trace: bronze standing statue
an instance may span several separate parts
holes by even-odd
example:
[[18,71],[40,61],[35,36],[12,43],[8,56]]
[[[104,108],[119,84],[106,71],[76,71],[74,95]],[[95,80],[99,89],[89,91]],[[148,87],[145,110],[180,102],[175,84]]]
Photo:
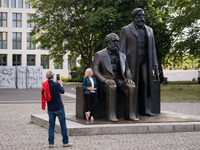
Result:
[[152,91],[153,77],[153,73],[152,69],[154,68],[155,73],[158,74],[158,66],[155,46],[153,30],[149,27],[144,24],[145,20],[145,15],[143,9],[139,8],[137,8],[133,10],[132,14],[133,22],[126,26],[122,28],[121,32],[120,41],[120,51],[126,54],[127,59],[130,70],[131,71],[132,79],[135,82],[138,93],[139,113],[146,116],[151,116],[155,115],[151,112],[151,101]]
[[106,116],[108,120],[113,121],[118,121],[117,117],[116,116],[116,107],[117,93],[117,89],[121,90],[125,95],[125,119],[133,120],[134,121],[139,119],[135,117],[137,116],[135,111],[137,106],[135,102],[136,102],[133,98],[133,91],[135,87],[134,83],[131,76],[130,71],[128,67],[125,54],[119,51],[119,37],[115,34],[113,33],[106,35],[105,42],[107,46],[106,48],[96,53],[94,57],[94,61],[93,66],[94,76],[99,80],[100,84],[103,84],[103,88],[106,92]]

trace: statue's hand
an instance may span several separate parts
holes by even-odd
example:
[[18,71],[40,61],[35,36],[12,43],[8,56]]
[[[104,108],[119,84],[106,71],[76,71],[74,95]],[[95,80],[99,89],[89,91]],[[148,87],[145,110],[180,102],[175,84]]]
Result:
[[128,84],[135,85],[135,84],[131,79],[127,79],[124,81]]
[[111,85],[115,85],[117,83],[112,79],[107,79],[103,82],[106,84]]
[[157,75],[158,75],[159,71],[158,70],[158,66],[156,65],[154,65],[154,74]]

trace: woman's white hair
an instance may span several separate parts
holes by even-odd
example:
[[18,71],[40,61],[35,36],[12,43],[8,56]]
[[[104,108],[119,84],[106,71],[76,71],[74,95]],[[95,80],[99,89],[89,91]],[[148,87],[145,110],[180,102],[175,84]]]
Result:
[[92,71],[92,69],[91,68],[87,68],[85,72],[85,77],[87,77]]

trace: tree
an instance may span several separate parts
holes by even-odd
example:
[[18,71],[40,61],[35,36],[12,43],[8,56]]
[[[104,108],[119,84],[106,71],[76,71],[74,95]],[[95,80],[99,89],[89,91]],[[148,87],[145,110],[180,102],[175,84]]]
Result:
[[85,14],[88,11],[92,11],[92,7],[88,6],[89,0],[53,0],[49,1],[45,0],[29,0],[28,3],[30,3],[35,10],[36,8],[36,13],[32,16],[35,18],[30,21],[36,23],[36,25],[32,31],[31,34],[35,36],[35,43],[40,43],[40,49],[45,49],[43,48],[49,49],[49,54],[51,58],[54,58],[54,62],[59,63],[65,53],[70,50],[71,57],[77,57],[80,55],[82,59],[80,60],[87,66],[91,66],[92,56],[94,52],[92,45],[98,37],[95,27],[91,25],[86,23]]
[[194,56],[194,60],[196,58],[200,58],[200,8],[200,1],[198,0],[170,0],[169,5],[170,8],[171,6],[171,12],[170,27],[173,33],[173,46],[174,48],[172,52],[172,55],[178,58],[178,57],[182,57],[186,55],[190,55]]
[[170,16],[170,12],[168,6],[167,8],[168,1],[164,0],[160,1],[161,0],[152,0],[152,1],[148,3],[145,13],[147,14],[146,20],[147,20],[146,24],[148,25],[154,30],[155,42],[157,54],[159,68],[160,72],[162,69],[162,65],[166,64],[165,63],[165,59],[164,59],[170,51],[172,40],[171,35],[172,37],[172,33],[169,29],[167,25],[168,21],[168,19]]
[[[146,16],[146,24],[153,28],[154,32],[157,52],[158,57],[159,69],[161,69],[161,64],[165,63],[164,59],[169,52],[169,51],[171,47],[171,37],[172,33],[167,26],[168,21],[167,23],[169,17],[170,17],[169,11],[167,7],[168,1],[166,0],[158,1],[160,0],[136,0],[132,1],[128,0],[112,1],[105,1],[99,0],[97,3],[96,1],[93,3],[93,7],[98,7],[97,11],[89,14],[91,15],[87,18],[91,18],[93,19],[88,19],[90,22],[90,24],[95,24],[95,25],[99,31],[100,36],[99,40],[96,44],[95,46],[95,50],[101,50],[103,47],[103,40],[105,36],[109,33],[113,32],[119,35],[122,27],[132,22],[131,11],[132,13],[133,9],[139,7],[144,9]],[[109,16],[105,16],[103,12],[107,12],[108,15],[113,16],[113,18],[109,18]],[[106,20],[104,21],[102,23],[102,20]]]
[[44,49],[45,48],[50,49],[49,54],[52,59],[53,57],[55,62],[59,62],[64,54],[68,51],[70,51],[70,56],[75,58],[81,55],[81,63],[83,68],[91,67],[92,63],[92,57],[96,51],[102,50],[105,46],[104,44],[104,39],[107,34],[113,32],[119,35],[122,27],[128,24],[132,21],[131,15],[132,9],[139,7],[143,8],[146,14],[146,24],[153,28],[154,30],[157,52],[158,56],[159,68],[161,68],[161,63],[163,63],[163,59],[169,51],[171,44],[171,38],[170,40],[171,33],[168,29],[166,24],[167,20],[166,18],[169,16],[169,12],[167,8],[167,0],[161,0],[163,1],[155,0],[119,0],[115,1],[99,0],[53,0],[49,1],[45,0],[28,0],[32,7],[36,9],[36,14],[32,15],[35,17],[31,21],[37,23],[31,33],[36,38],[35,43],[40,43],[40,48]]

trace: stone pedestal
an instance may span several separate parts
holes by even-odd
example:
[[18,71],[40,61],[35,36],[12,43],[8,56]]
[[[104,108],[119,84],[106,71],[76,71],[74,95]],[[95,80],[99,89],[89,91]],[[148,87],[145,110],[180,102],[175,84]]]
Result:
[[[74,117],[74,114],[66,114],[66,118],[69,136],[82,136],[97,135],[130,134],[140,134],[161,133],[184,132],[189,132],[200,131],[200,117],[198,116],[193,116],[184,114],[180,114],[171,112],[161,112],[163,113],[157,115],[153,117],[139,117],[139,122],[137,122],[126,120],[121,120],[117,122],[114,122],[102,120],[95,120],[92,124],[88,121]],[[31,121],[40,126],[44,127],[48,129],[49,127],[49,119],[48,114],[34,114],[32,115],[31,116]],[[55,131],[59,133],[61,133],[60,124],[56,121]]]
[[0,88],[16,88],[16,70],[14,66],[0,66]]
[[[78,86],[76,88],[76,117],[83,119],[85,118],[85,113],[87,109],[87,103],[84,96],[84,89],[82,87]],[[98,100],[98,104],[94,112],[94,118],[97,119],[105,119],[106,117],[106,96],[104,92],[98,91],[99,92],[98,96],[99,102]],[[123,117],[124,111],[124,105],[123,100],[119,97],[121,97],[119,93],[118,94],[118,100],[120,101],[117,101],[117,117],[119,118]]]
[[160,107],[161,100],[160,99],[160,81],[153,81],[152,95],[151,106],[152,113],[159,114],[161,112]]
[[81,119],[85,118],[85,114],[84,114],[86,110],[86,104],[84,96],[84,89],[80,86],[76,86],[76,117],[81,118]]

